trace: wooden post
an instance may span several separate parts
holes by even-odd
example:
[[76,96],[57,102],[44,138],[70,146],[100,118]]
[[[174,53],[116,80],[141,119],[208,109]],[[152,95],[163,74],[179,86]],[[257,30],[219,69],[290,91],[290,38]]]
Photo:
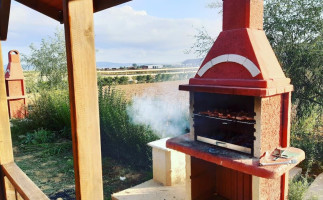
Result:
[[71,116],[72,135],[73,145],[74,163],[75,177],[76,199],[89,200],[103,200],[103,195],[102,172],[100,139],[99,120],[97,80],[95,57],[94,29],[93,16],[93,0],[64,0],[63,7],[67,56],[68,74]]
[[14,187],[8,179],[7,177],[4,177],[5,192],[6,194],[6,200],[16,200],[16,192]]
[[[13,154],[11,137],[10,126],[8,110],[7,101],[7,100],[4,71],[3,66],[3,59],[2,55],[1,42],[0,45],[0,165],[6,164],[14,161]],[[0,200],[5,199],[4,194],[5,196],[4,179],[2,171],[0,174],[1,175],[0,180]]]

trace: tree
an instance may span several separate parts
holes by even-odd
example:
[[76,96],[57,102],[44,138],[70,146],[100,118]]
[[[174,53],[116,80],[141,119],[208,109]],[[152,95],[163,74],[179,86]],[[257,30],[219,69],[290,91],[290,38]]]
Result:
[[[314,112],[319,112],[317,120],[321,119],[323,104],[323,4],[322,0],[265,0],[264,23],[264,29],[271,44],[287,76],[290,77],[295,88],[293,95],[293,101],[297,108],[298,117],[308,117]],[[201,28],[195,36],[196,41],[191,50],[199,56],[205,55],[213,43],[214,39],[210,37],[204,28]],[[215,0],[207,6],[211,8],[217,8],[221,5],[218,0]]]
[[53,88],[59,87],[65,82],[67,76],[67,72],[66,53],[64,35],[62,30],[57,30],[53,37],[49,37],[46,39],[42,39],[39,48],[32,44],[28,47],[30,47],[31,54],[27,56],[28,55],[23,55],[23,60],[29,68],[32,68],[39,72],[39,77],[38,81],[41,83],[45,83],[48,87]]
[[271,0],[266,2],[264,16],[265,20],[264,27],[268,38],[275,52],[278,57],[287,76],[292,78],[292,83],[295,88],[293,95],[293,101],[297,106],[298,117],[308,117],[314,110],[322,114],[323,102],[323,2],[320,0]]

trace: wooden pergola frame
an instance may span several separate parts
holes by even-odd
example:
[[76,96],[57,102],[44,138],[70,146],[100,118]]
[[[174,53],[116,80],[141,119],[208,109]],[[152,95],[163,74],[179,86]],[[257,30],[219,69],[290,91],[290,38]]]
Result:
[[[64,24],[66,44],[69,90],[71,114],[71,119],[73,150],[75,178],[76,199],[91,200],[103,200],[102,167],[101,160],[100,133],[96,66],[95,53],[93,13],[99,11],[130,1],[131,0],[15,0],[21,3]],[[41,191],[20,169],[15,163],[13,154],[5,84],[3,67],[0,67],[0,173],[0,200],[7,200],[16,199],[36,200],[49,199]],[[11,0],[0,0],[0,41],[7,39]],[[0,42],[0,66],[3,66],[2,51]]]

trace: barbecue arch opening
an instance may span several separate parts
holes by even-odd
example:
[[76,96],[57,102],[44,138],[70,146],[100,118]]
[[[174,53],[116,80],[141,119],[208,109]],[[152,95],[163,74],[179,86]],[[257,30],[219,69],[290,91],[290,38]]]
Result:
[[235,54],[225,54],[214,58],[201,67],[197,74],[201,77],[202,76],[211,68],[218,64],[222,63],[231,62],[237,63],[241,65],[247,69],[252,76],[253,77],[254,77],[261,73],[257,66],[250,60],[247,58],[243,56]]

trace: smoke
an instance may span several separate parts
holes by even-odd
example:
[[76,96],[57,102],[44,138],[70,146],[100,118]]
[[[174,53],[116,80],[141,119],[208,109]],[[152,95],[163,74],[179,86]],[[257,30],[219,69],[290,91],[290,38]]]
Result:
[[189,110],[188,99],[182,98],[175,98],[179,96],[170,95],[172,96],[166,95],[160,96],[148,95],[148,91],[145,95],[141,96],[137,96],[133,98],[133,103],[127,108],[128,114],[131,118],[133,123],[137,124],[146,125],[152,128],[155,132],[158,135],[162,138],[166,137],[170,137],[186,133],[189,127]]

